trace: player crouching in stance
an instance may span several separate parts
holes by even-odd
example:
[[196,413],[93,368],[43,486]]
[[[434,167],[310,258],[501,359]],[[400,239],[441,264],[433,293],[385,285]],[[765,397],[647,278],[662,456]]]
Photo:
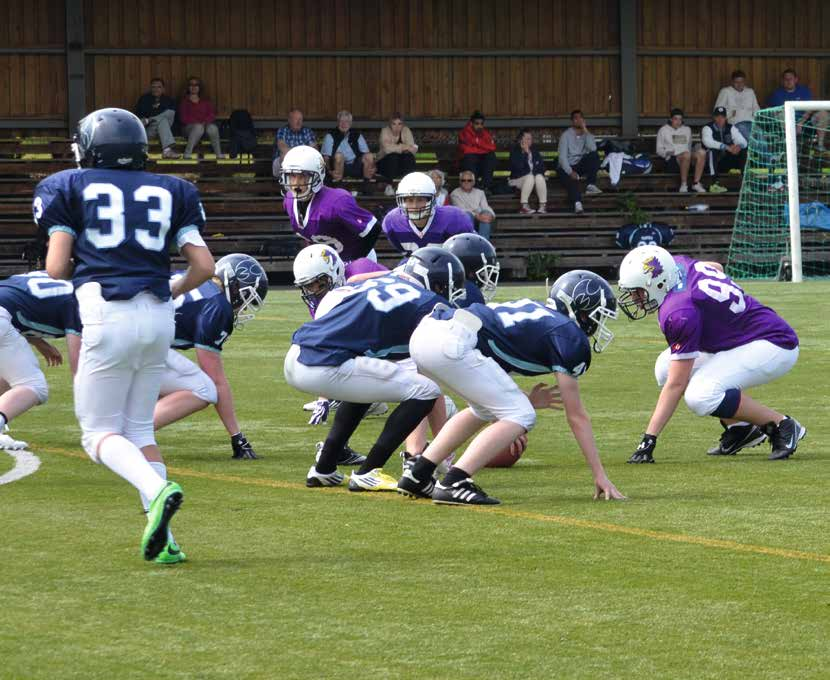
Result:
[[45,272],[32,272],[27,274],[13,276],[0,282],[0,449],[19,450],[27,448],[27,442],[16,440],[3,432],[9,422],[30,409],[47,401],[49,391],[46,379],[30,346],[35,347],[45,358],[48,366],[59,366],[63,361],[59,351],[46,341],[45,337],[67,337],[70,368],[74,376],[80,343],[81,326],[72,282],[51,279]]
[[[536,409],[564,407],[569,425],[594,476],[595,498],[624,499],[605,473],[595,444],[590,420],[580,398],[577,378],[588,369],[591,359],[591,335],[595,352],[602,352],[614,338],[605,321],[616,318],[616,300],[606,281],[589,271],[572,271],[559,278],[553,285],[546,306],[528,299],[488,305],[478,304],[459,310],[439,307],[416,328],[410,343],[410,352],[420,372],[444,384],[464,398],[470,406],[452,418],[398,482],[398,492],[411,497],[431,498],[436,503],[459,505],[490,505],[500,503],[474,483],[472,476],[515,439],[531,430],[536,423]],[[526,395],[508,375],[509,371],[531,376],[555,373],[558,390],[539,383]],[[434,482],[432,477],[437,463],[486,425],[440,482]]]
[[[140,543],[144,559],[174,563],[184,558],[169,533],[169,523],[183,501],[181,486],[166,480],[166,469],[161,461],[153,430],[153,412],[164,370],[165,358],[174,336],[174,312],[172,299],[197,287],[213,275],[214,261],[200,234],[205,219],[198,192],[192,184],[175,177],[152,174],[143,170],[147,155],[147,136],[139,118],[122,109],[101,109],[80,120],[74,146],[79,169],[62,171],[43,180],[36,188],[33,208],[37,224],[50,235],[45,268],[52,278],[73,280],[83,329],[78,369],[74,383],[75,410],[82,430],[82,445],[93,461],[102,463],[137,488],[147,508],[147,524]],[[174,241],[190,266],[185,275],[170,287],[170,244]]]
[[725,274],[720,263],[698,261],[685,256],[674,256],[658,246],[640,246],[627,254],[620,267],[620,306],[628,317],[636,321],[657,310],[659,324],[669,346],[658,358],[655,369],[657,380],[662,389],[656,406],[640,444],[628,463],[653,463],[657,438],[672,416],[681,398],[696,415],[718,417],[725,428],[719,445],[709,452],[719,455],[735,454],[744,447],[758,445],[768,436],[772,446],[771,459],[785,459],[793,454],[807,431],[799,422],[751,399],[743,390],[767,383],[787,373],[795,364],[799,354],[798,339],[792,328],[774,311],[747,294]]
[[[221,352],[225,343],[235,329],[242,329],[261,309],[268,291],[267,275],[257,260],[251,256],[237,253],[226,256],[217,261],[214,277],[197,288],[174,300],[176,325],[173,348],[168,351],[165,370],[160,389],[160,398],[155,407],[154,425],[155,431],[186,417],[212,404],[230,436],[233,459],[256,459],[257,455],[240,428],[236,415],[231,388],[225,373]],[[177,351],[194,348],[198,366]],[[170,279],[173,283],[182,277],[183,273],[177,273]]]
[[397,482],[381,469],[404,439],[431,410],[441,393],[433,381],[395,362],[409,356],[409,339],[417,324],[439,303],[453,302],[463,294],[464,271],[461,261],[439,246],[416,250],[399,272],[338,288],[328,293],[317,309],[315,320],[304,324],[294,335],[284,365],[286,381],[296,389],[342,401],[318,460],[309,470],[305,484],[310,487],[336,486],[345,480],[336,465],[338,457],[372,402],[385,401],[400,403],[389,416],[378,439],[360,468],[351,475],[348,488],[353,491],[395,491]]

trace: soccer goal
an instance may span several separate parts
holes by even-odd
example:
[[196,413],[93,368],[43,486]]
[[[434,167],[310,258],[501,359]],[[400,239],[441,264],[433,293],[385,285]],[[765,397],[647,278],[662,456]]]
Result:
[[727,270],[734,278],[775,278],[797,282],[806,276],[830,276],[830,101],[788,102],[782,107],[764,109],[755,113],[749,143],[748,155],[729,252]]

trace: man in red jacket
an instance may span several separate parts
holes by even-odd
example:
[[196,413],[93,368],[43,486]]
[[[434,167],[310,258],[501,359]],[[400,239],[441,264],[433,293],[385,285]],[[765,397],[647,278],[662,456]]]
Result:
[[468,122],[459,134],[459,149],[461,157],[461,171],[470,170],[478,177],[477,185],[489,193],[496,161],[495,153],[496,145],[492,136],[484,126],[484,115],[479,111],[474,111]]

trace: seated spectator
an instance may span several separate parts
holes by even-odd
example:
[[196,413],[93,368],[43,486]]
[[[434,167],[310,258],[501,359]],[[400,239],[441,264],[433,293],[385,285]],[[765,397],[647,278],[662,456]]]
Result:
[[781,79],[781,86],[773,91],[769,96],[767,100],[767,107],[774,107],[781,106],[788,101],[811,101],[813,98],[809,87],[799,84],[799,77],[795,70],[791,68],[787,68],[782,72]]
[[[416,167],[415,154],[418,148],[410,128],[404,125],[401,114],[396,112],[390,117],[388,125],[381,130],[379,138],[379,149],[376,159],[378,172],[390,180],[398,179],[414,171]],[[390,186],[391,192],[387,191],[387,195],[394,195],[394,189]]]
[[177,159],[181,157],[174,149],[175,140],[172,131],[172,127],[175,119],[176,109],[175,101],[170,97],[165,95],[165,84],[161,78],[155,77],[150,82],[150,90],[140,97],[136,105],[136,114],[145,126],[148,138],[158,136],[163,150],[162,154],[165,159]]
[[572,125],[560,136],[558,148],[558,178],[567,191],[569,201],[574,209],[575,213],[583,213],[582,196],[579,185],[579,180],[583,177],[587,179],[586,194],[598,194],[603,192],[596,186],[596,178],[600,165],[600,161],[594,136],[588,131],[585,119],[580,110],[574,110],[570,117]]
[[275,140],[272,162],[272,174],[279,179],[281,172],[281,160],[291,148],[302,145],[317,148],[316,138],[313,132],[303,125],[304,120],[302,110],[293,107],[287,114],[287,125],[283,126],[278,130]]
[[706,152],[699,144],[692,153],[691,143],[692,133],[690,127],[683,123],[683,111],[677,107],[670,111],[670,121],[659,129],[656,141],[656,154],[665,160],[665,172],[680,173],[680,193],[688,193],[688,175],[691,163],[695,165],[693,191],[704,194],[706,190],[700,183],[705,166]]
[[489,205],[484,191],[475,187],[475,175],[470,169],[460,172],[460,186],[451,192],[450,197],[451,205],[459,208],[471,215],[476,230],[483,238],[490,239],[492,229],[495,218],[495,213]]
[[727,122],[737,126],[746,141],[750,139],[752,123],[754,115],[759,109],[759,105],[754,90],[746,85],[746,74],[740,70],[735,70],[731,76],[732,84],[721,89],[716,100],[715,107],[724,107],[727,111]]
[[[510,154],[510,164],[511,172],[508,184],[520,190],[521,214],[546,213],[547,189],[544,164],[540,151],[534,146],[532,133],[526,129],[522,129],[519,133]],[[536,191],[538,202],[538,211],[529,207],[529,199],[534,187]]]
[[728,190],[717,182],[717,176],[732,169],[743,169],[747,156],[747,142],[737,127],[730,124],[726,121],[727,113],[725,107],[716,107],[713,112],[713,120],[702,128],[701,138],[706,151],[710,174],[716,179],[709,189],[710,193],[722,193]]
[[459,152],[461,156],[460,167],[462,171],[470,169],[479,180],[479,184],[485,191],[489,191],[496,163],[495,151],[497,146],[490,132],[484,126],[484,115],[479,111],[474,111],[468,122],[459,134]]
[[218,160],[226,157],[221,153],[219,130],[215,123],[216,115],[214,107],[210,100],[205,98],[203,84],[199,78],[189,77],[187,91],[179,105],[178,113],[180,121],[184,128],[184,133],[187,138],[187,142],[184,155],[185,160],[192,158],[193,150],[206,132]]
[[353,116],[348,110],[342,110],[337,115],[337,128],[326,134],[322,144],[321,151],[333,181],[339,181],[345,177],[372,179],[376,173],[375,160],[361,132],[351,130]]
[[435,205],[439,207],[444,206],[449,204],[449,196],[445,186],[445,174],[441,169],[436,168],[426,173],[430,176],[434,183],[436,188],[435,201]]

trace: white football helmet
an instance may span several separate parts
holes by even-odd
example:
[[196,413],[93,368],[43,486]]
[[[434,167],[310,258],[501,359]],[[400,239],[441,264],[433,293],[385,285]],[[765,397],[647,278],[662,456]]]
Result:
[[[282,159],[280,181],[284,195],[291,191],[297,201],[307,201],[322,188],[325,176],[325,164],[322,156],[319,151],[309,146],[302,145],[291,148]],[[302,177],[306,181],[298,180],[297,177]]]
[[[413,221],[427,219],[432,216],[435,209],[435,195],[436,191],[434,182],[427,174],[420,172],[412,172],[404,177],[399,183],[396,192],[396,201],[402,213],[409,219]],[[407,208],[405,200],[409,197],[418,197],[426,199],[424,207]]]
[[673,257],[667,250],[655,245],[642,245],[627,253],[621,264],[618,285],[620,292],[618,302],[621,309],[632,320],[640,319],[657,310],[667,295],[680,281],[679,269]]
[[313,244],[301,250],[293,262],[294,284],[300,288],[302,297],[311,311],[315,310],[319,303],[329,291],[345,284],[345,266],[338,254],[332,247],[322,244]]

